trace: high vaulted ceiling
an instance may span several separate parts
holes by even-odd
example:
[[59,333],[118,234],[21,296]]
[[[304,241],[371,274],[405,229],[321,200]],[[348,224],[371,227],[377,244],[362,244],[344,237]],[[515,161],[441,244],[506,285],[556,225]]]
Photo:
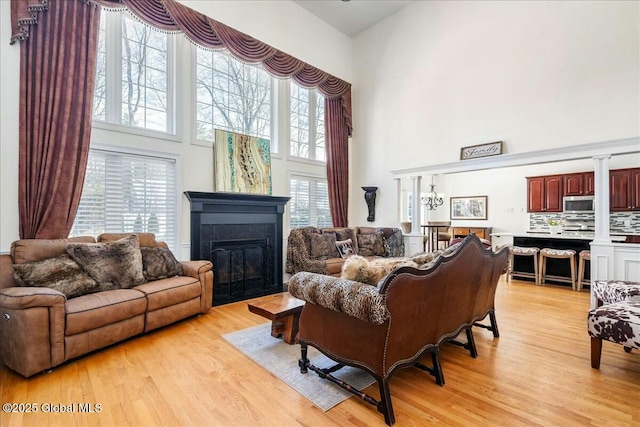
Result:
[[348,1],[334,0],[293,0],[299,5],[340,31],[350,37],[354,37],[363,31],[396,12],[410,3],[413,0],[352,0]]

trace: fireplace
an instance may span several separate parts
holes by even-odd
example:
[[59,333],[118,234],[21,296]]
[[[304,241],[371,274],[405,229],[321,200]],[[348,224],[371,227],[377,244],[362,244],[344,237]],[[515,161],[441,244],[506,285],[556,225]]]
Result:
[[184,193],[191,203],[191,259],[204,259],[212,261],[214,274],[213,297],[213,305],[219,305],[283,291],[282,279],[283,275],[283,218],[284,206],[290,198],[240,193],[208,193],[188,191]]

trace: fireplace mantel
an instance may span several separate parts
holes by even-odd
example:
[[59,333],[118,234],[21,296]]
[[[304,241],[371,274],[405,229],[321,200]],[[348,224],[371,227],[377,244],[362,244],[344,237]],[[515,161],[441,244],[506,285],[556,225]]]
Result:
[[254,207],[262,207],[273,208],[279,213],[283,213],[285,204],[289,201],[290,197],[274,196],[244,193],[216,192],[206,192],[184,191],[185,195],[191,203],[191,212],[197,211],[204,212],[228,211],[227,206],[237,206],[239,209],[244,206],[244,210]]
[[[217,305],[282,291],[283,265],[283,219],[284,207],[290,198],[255,194],[216,192],[211,193],[203,192],[185,191],[185,196],[189,199],[191,206],[190,220],[191,226],[191,260],[211,260],[214,264],[214,305]],[[268,257],[264,262],[264,277],[256,278],[256,259],[260,260],[264,257]],[[238,265],[228,266],[235,260],[246,267],[244,271],[238,271]],[[262,254],[256,254],[259,247],[263,247]]]

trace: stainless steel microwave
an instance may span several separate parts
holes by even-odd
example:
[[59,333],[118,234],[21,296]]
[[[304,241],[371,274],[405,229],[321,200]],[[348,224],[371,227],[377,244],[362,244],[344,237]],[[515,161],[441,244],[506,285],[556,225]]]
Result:
[[563,213],[593,213],[595,210],[595,200],[594,196],[568,196],[563,198]]

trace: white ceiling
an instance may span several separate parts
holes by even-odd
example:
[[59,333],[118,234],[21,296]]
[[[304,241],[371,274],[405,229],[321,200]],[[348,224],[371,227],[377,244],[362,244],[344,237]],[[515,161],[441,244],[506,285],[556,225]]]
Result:
[[401,9],[412,1],[394,0],[352,0],[348,1],[334,0],[293,0],[299,5],[337,29],[350,37],[354,37],[358,34]]

